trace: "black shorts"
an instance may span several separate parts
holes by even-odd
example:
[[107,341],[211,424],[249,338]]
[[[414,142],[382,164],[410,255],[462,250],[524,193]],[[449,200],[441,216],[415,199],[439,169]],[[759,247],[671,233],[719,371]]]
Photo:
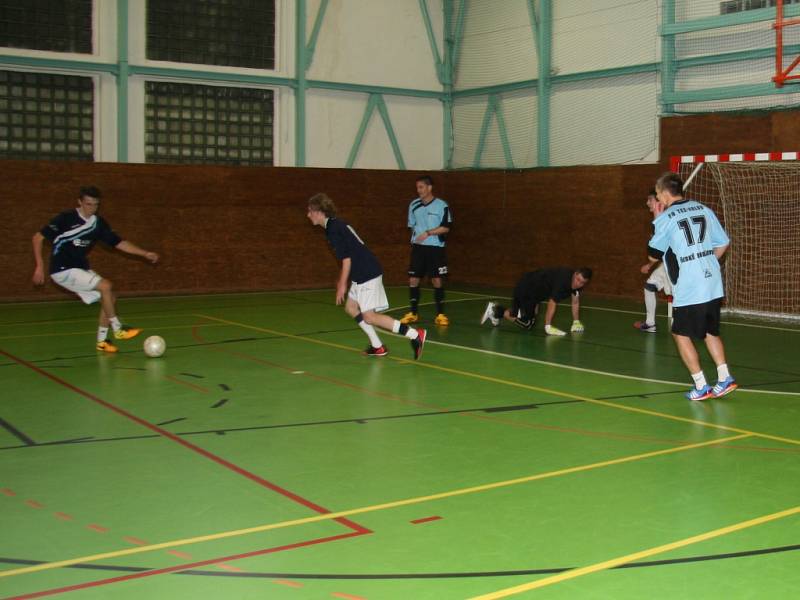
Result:
[[445,248],[436,246],[427,246],[416,244],[412,244],[410,263],[408,273],[410,277],[421,278],[428,276],[434,278],[447,277],[448,271]]
[[522,281],[515,288],[512,297],[512,302],[510,311],[512,316],[523,321],[528,321],[535,320],[538,306],[540,300],[530,294],[531,288]]
[[718,337],[720,333],[720,320],[722,297],[705,303],[677,307],[673,308],[673,316],[672,333],[696,339],[705,339],[707,334]]

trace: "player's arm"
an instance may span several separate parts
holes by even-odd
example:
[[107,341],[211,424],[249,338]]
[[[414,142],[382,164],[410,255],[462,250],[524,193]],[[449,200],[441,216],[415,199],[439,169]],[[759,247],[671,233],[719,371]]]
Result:
[[154,264],[159,261],[159,256],[157,253],[145,250],[131,242],[126,240],[122,240],[114,247],[117,249],[128,254],[142,257]]
[[340,305],[344,302],[348,287],[348,284],[350,280],[351,264],[351,258],[347,257],[342,259],[341,269],[338,281],[337,280],[336,299],[336,304]]
[[718,261],[720,260],[727,250],[729,246],[729,244],[725,244],[727,245],[715,247],[713,250],[714,250],[714,254]]
[[571,306],[573,321],[579,321],[580,299],[579,294],[572,294],[571,301]]
[[553,319],[556,311],[557,306],[557,302],[552,298],[548,299],[545,316],[545,326],[551,325]]
[[36,232],[33,236],[32,241],[33,252],[35,261],[35,268],[32,280],[35,285],[43,285],[45,280],[44,273],[44,266],[42,253],[43,243],[45,238],[40,232]]

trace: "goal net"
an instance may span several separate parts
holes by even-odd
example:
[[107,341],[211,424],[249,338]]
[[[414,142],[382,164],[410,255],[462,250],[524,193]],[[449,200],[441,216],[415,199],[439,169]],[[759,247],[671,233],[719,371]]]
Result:
[[689,182],[683,196],[702,202],[714,210],[731,239],[731,244],[722,262],[727,310],[751,315],[800,319],[800,280],[795,277],[791,265],[800,255],[800,163],[798,153],[765,153],[673,157],[671,168]]

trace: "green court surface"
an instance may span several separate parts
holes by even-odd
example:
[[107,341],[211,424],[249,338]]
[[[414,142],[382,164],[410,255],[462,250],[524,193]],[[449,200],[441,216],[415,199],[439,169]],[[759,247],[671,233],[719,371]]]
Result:
[[[800,326],[727,317],[722,331],[732,372],[743,387],[722,399],[693,403],[683,399],[690,380],[676,353],[665,317],[658,317],[658,334],[640,333],[630,325],[642,316],[640,303],[586,297],[582,313],[586,333],[546,338],[539,323],[530,333],[505,322],[499,329],[477,323],[488,297],[485,292],[449,291],[450,328],[433,327],[431,305],[421,307],[429,337],[421,361],[414,362],[407,339],[382,335],[392,354],[381,358],[362,356],[367,339],[326,291],[125,299],[118,302],[122,320],[146,330],[137,338],[119,343],[120,354],[98,354],[94,348],[96,309],[76,301],[4,305],[0,318],[0,598],[229,599],[448,599],[505,597],[559,599],[792,598],[800,587]],[[149,359],[141,352],[144,337],[162,335],[169,346],[163,358]],[[389,289],[394,316],[404,313],[406,289]],[[569,307],[561,306],[554,324],[569,327]],[[712,384],[717,376],[703,349],[705,372]]]

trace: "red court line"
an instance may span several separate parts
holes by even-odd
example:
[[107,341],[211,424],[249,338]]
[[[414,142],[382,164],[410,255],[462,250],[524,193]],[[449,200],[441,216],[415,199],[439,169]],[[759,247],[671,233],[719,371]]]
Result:
[[[20,358],[0,349],[0,353],[11,360],[92,401],[120,415],[213,461],[222,466],[319,514],[329,514],[331,511],[292,492],[268,481],[259,476],[220,457],[188,441],[86,391]],[[371,533],[371,531],[346,518],[334,518],[333,520],[359,533]]]
[[240,554],[216,558],[137,573],[130,574],[99,580],[30,593],[7,598],[4,600],[28,600],[95,587],[158,575],[183,571],[227,561],[236,560],[325,543],[362,535],[366,532],[356,531],[329,537],[305,541],[272,548],[258,550]]
[[421,524],[425,523],[442,519],[442,517],[440,516],[433,516],[429,517],[412,520],[409,522],[412,524]]

